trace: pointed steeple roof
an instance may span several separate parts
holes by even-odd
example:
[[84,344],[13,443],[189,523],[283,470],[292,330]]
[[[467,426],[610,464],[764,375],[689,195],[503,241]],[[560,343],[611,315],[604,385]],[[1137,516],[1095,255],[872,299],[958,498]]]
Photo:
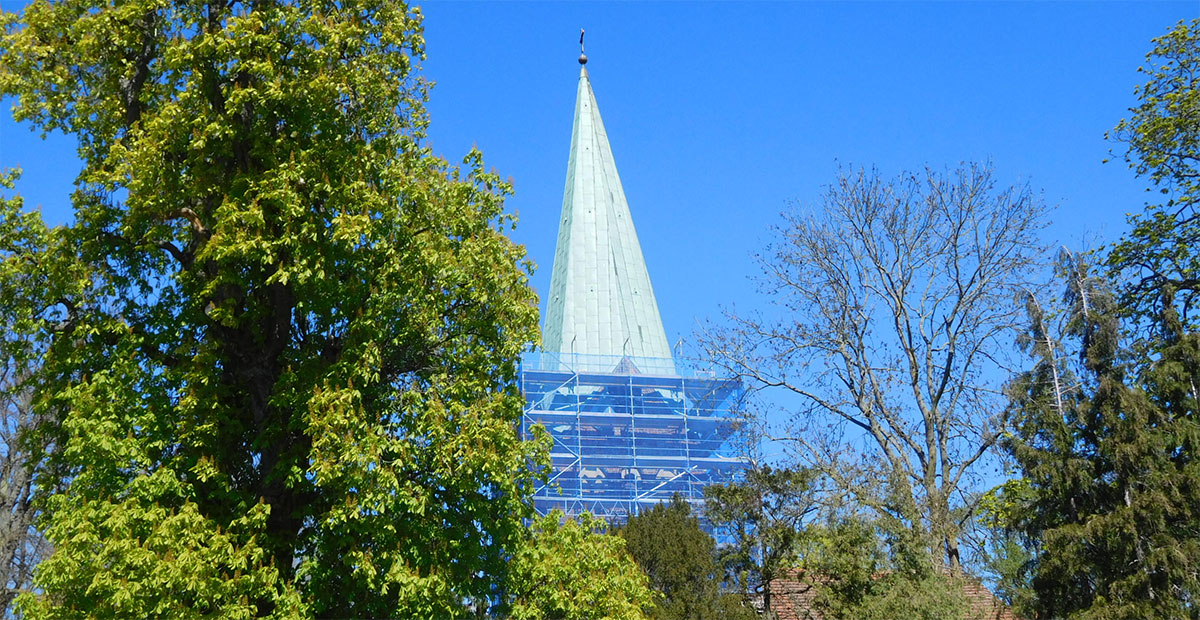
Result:
[[569,162],[543,338],[543,350],[567,354],[669,359],[671,354],[634,225],[585,66],[580,72]]

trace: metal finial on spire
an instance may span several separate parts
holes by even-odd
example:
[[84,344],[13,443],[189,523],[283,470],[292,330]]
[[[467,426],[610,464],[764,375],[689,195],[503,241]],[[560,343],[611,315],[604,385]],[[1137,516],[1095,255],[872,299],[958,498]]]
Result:
[[585,30],[581,27],[580,36],[580,41],[581,53],[578,60],[581,65],[586,65],[588,59],[584,52],[584,38]]

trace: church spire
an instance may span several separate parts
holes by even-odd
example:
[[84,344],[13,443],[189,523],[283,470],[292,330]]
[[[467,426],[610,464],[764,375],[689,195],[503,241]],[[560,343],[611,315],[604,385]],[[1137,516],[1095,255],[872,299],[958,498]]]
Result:
[[[567,175],[542,346],[546,352],[622,357],[670,359],[670,350],[629,209],[585,66],[581,67]],[[585,65],[587,56],[580,54],[580,64]]]

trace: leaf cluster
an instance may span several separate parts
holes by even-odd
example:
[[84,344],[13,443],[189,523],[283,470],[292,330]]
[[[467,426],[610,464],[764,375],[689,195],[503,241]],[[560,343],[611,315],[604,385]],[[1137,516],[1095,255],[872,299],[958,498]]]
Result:
[[34,455],[43,453],[47,447],[38,445],[31,434],[38,421],[33,409],[33,378],[37,369],[40,351],[28,332],[36,321],[37,308],[46,305],[45,270],[46,249],[52,242],[52,234],[34,213],[24,211],[21,196],[12,192],[19,170],[0,171],[0,327],[0,412],[4,416],[0,428],[0,614],[11,615],[13,599],[20,593],[31,590],[33,569],[47,552],[45,537],[32,526],[38,512],[33,502],[34,480]]
[[803,578],[811,576],[817,592],[814,606],[824,618],[885,620],[893,618],[936,619],[968,617],[969,606],[963,591],[961,576],[952,576],[935,566],[923,545],[912,545],[903,531],[891,531],[876,524],[856,519],[843,519],[809,528],[805,551],[804,570],[798,574]]

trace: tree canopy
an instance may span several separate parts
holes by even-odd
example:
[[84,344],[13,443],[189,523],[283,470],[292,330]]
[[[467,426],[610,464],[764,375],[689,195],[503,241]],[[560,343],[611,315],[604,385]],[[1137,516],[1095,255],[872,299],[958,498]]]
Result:
[[1180,23],[1167,34],[1154,40],[1154,47],[1139,70],[1147,76],[1147,82],[1136,89],[1138,104],[1130,109],[1131,117],[1120,121],[1111,135],[1128,147],[1123,158],[1138,175],[1146,178],[1165,201],[1151,204],[1130,218],[1132,229],[1110,251],[1106,260],[1113,276],[1123,280],[1121,305],[1124,315],[1140,323],[1153,321],[1163,300],[1161,292],[1169,287],[1181,321],[1189,331],[1200,327],[1196,305],[1200,292],[1200,210],[1200,76],[1200,18]]
[[1062,331],[1053,328],[1052,315],[1030,300],[1031,327],[1024,341],[1035,361],[1033,368],[1016,376],[1009,388],[1017,410],[1016,433],[1007,444],[1025,476],[1021,484],[1006,487],[1017,508],[1008,518],[1033,551],[1030,585],[1036,596],[1032,605],[1039,618],[1184,618],[1193,613],[1192,603],[1200,593],[1200,498],[1195,481],[1200,480],[1200,424],[1196,385],[1200,384],[1200,337],[1181,333],[1178,321],[1158,326],[1170,336],[1161,345],[1161,356],[1144,365],[1140,374],[1131,371],[1132,352],[1124,345],[1115,297],[1104,280],[1093,275],[1084,258],[1064,253],[1058,270],[1066,284]]
[[718,551],[718,559],[726,573],[726,579],[734,588],[750,597],[761,595],[764,609],[771,609],[772,583],[797,564],[798,544],[803,533],[805,519],[814,512],[816,505],[813,489],[814,470],[795,468],[774,468],[765,464],[758,464],[747,471],[744,479],[720,485],[711,485],[705,488],[705,514],[714,525],[724,529],[733,540]]
[[[77,137],[83,166],[73,194],[75,222],[48,235],[44,249],[20,246],[2,274],[8,281],[37,282],[41,288],[24,301],[4,294],[1,309],[44,355],[35,378],[39,444],[48,447],[36,472],[46,534],[55,548],[37,572],[38,593],[21,602],[28,617],[341,617],[457,617],[502,591],[512,550],[523,541],[526,497],[545,450],[516,436],[521,399],[515,386],[516,358],[536,337],[536,309],[523,250],[503,234],[512,221],[502,206],[509,187],[472,152],[460,170],[431,155],[424,141],[426,85],[416,69],[424,54],[420,11],[393,0],[35,1],[19,13],[4,13],[0,93],[14,98],[16,119]],[[0,229],[8,243],[16,216],[8,210]]]
[[575,519],[567,519],[561,511],[556,510],[534,522],[530,543],[522,546],[513,559],[513,576],[510,595],[513,601],[509,616],[514,620],[643,620],[655,604],[655,593],[651,588],[647,577],[629,555],[624,538],[606,533],[607,523],[585,512]]
[[974,620],[959,576],[948,575],[932,560],[919,539],[913,537],[910,530],[899,523],[873,522],[855,518],[843,518],[810,527],[805,536],[801,577],[811,579],[816,592],[813,605],[827,620],[953,619]]
[[1020,341],[1034,362],[1029,370],[1016,375],[1008,387],[1016,415],[1016,431],[1007,446],[1021,468],[1022,480],[1005,486],[1009,527],[1020,534],[1032,559],[1020,572],[1030,574],[1031,609],[1044,618],[1194,618],[1200,593],[1200,397],[1200,342],[1194,311],[1200,262],[1195,246],[1200,240],[1200,220],[1196,211],[1200,181],[1197,164],[1200,159],[1200,20],[1193,20],[1158,38],[1143,70],[1150,80],[1136,91],[1140,102],[1114,132],[1129,145],[1126,161],[1168,199],[1131,218],[1132,229],[1106,256],[1109,280],[1094,273],[1085,256],[1062,253],[1056,269],[1065,289],[1060,301],[1028,296],[1029,328]]

